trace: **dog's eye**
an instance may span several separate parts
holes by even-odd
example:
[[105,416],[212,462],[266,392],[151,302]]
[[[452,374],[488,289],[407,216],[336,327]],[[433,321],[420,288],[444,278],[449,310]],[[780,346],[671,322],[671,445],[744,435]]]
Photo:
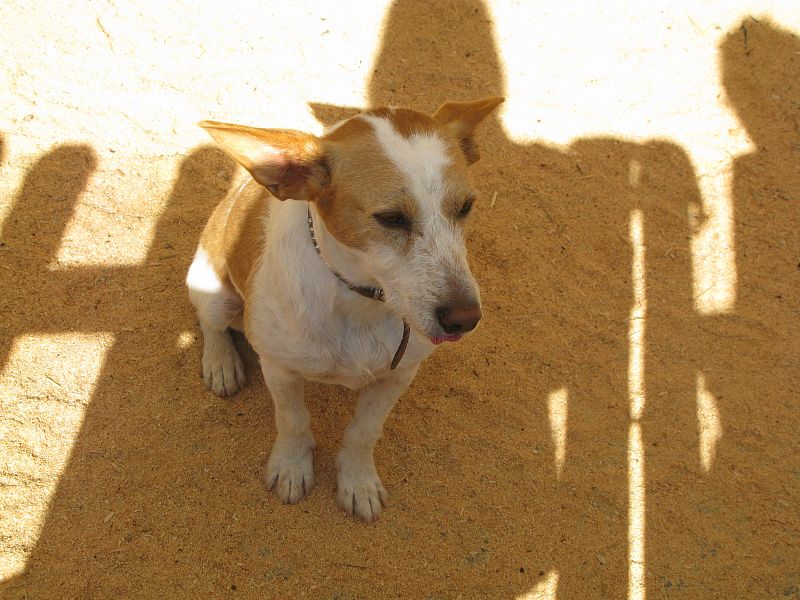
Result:
[[411,221],[403,213],[397,212],[389,212],[385,213],[379,213],[372,216],[382,225],[389,228],[395,229],[410,230],[411,228]]
[[459,217],[466,217],[471,210],[473,205],[474,199],[473,197],[468,197],[465,201],[460,210],[458,214]]

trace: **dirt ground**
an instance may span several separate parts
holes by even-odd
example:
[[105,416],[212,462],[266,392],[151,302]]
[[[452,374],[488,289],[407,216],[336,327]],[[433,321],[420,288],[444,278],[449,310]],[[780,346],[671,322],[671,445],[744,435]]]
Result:
[[[0,78],[0,592],[2,598],[505,598],[527,600],[618,598],[799,598],[800,590],[800,249],[800,10],[795,2],[708,2],[605,9],[579,2],[545,8],[508,0],[485,5],[480,0],[308,3],[136,3],[104,2],[3,3]],[[444,100],[506,94],[505,108],[478,133],[483,158],[472,169],[481,196],[469,244],[473,270],[483,289],[485,320],[472,338],[436,351],[389,417],[375,456],[391,505],[372,526],[351,520],[335,506],[335,455],[355,397],[345,390],[315,385],[306,388],[315,436],[317,485],[306,502],[284,507],[263,488],[258,475],[275,435],[272,406],[252,353],[240,338],[251,382],[230,402],[215,397],[202,386],[199,330],[182,283],[204,221],[232,183],[234,166],[193,124],[203,118],[316,130],[364,105],[395,104],[431,111]]]

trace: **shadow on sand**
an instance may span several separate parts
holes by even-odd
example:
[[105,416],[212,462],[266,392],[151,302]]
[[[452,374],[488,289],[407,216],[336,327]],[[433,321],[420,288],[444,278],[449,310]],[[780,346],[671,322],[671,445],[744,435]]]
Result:
[[[722,77],[732,105],[757,145],[757,151],[736,161],[734,190],[739,291],[734,312],[722,317],[703,317],[693,310],[689,208],[700,210],[699,190],[686,152],[670,142],[634,143],[608,138],[582,139],[565,150],[510,141],[495,118],[479,134],[483,157],[473,171],[483,195],[470,242],[473,269],[484,290],[486,321],[469,343],[433,355],[390,418],[376,454],[392,505],[374,527],[352,521],[335,509],[333,459],[350,410],[349,393],[312,385],[308,398],[319,448],[315,460],[319,484],[305,503],[284,507],[262,489],[257,473],[274,435],[271,406],[249,353],[251,385],[230,403],[206,393],[199,375],[200,347],[177,348],[178,333],[197,329],[182,281],[205,218],[231,182],[231,164],[215,150],[201,149],[186,157],[146,263],[136,268],[79,268],[53,272],[47,269],[96,160],[90,148],[66,145],[45,156],[31,169],[4,228],[2,286],[15,292],[4,297],[3,360],[15,335],[71,330],[79,315],[82,330],[116,333],[80,433],[24,573],[2,584],[4,597],[173,597],[458,598],[511,598],[537,589],[556,588],[558,598],[625,598],[628,590],[628,328],[632,302],[630,222],[633,210],[642,214],[646,264],[645,410],[641,420],[645,453],[645,584],[648,598],[789,597],[800,594],[797,500],[800,495],[798,432],[798,265],[798,39],[768,22],[747,21],[747,46],[736,30],[721,45]],[[369,91],[371,103],[406,105],[431,111],[443,100],[430,92],[446,84],[455,101],[502,93],[502,70],[487,11],[480,1],[426,3],[398,0],[391,9]],[[696,397],[698,372],[718,401],[723,434],[710,473],[700,468]],[[569,395],[565,463],[558,474],[548,418],[547,397],[563,387]],[[315,107],[325,121],[348,113],[348,108]],[[165,242],[178,253],[171,261],[158,258]],[[778,66],[775,55],[793,57]]]

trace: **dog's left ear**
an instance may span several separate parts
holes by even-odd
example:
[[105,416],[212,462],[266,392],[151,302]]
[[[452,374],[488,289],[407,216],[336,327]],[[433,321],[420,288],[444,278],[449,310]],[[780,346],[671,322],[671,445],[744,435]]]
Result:
[[445,102],[432,116],[435,120],[446,127],[459,142],[469,165],[475,162],[481,157],[472,136],[475,128],[491,111],[504,101],[504,97],[490,97],[471,102]]
[[248,170],[255,179],[279,199],[314,200],[329,182],[329,173],[325,162],[319,138],[311,134],[294,130],[264,129],[210,121],[203,121],[198,125],[206,130],[225,152]]

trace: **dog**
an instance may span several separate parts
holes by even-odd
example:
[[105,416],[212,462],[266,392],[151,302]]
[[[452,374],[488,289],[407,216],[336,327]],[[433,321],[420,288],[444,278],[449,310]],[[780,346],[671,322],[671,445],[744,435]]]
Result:
[[353,419],[347,427],[337,459],[337,502],[347,513],[369,522],[378,518],[388,498],[374,465],[373,451],[388,413],[415,375],[421,362],[442,342],[456,342],[475,328],[482,316],[479,291],[466,259],[465,228],[477,195],[468,178],[468,166],[480,158],[473,136],[476,126],[504,100],[492,97],[473,102],[446,102],[432,116],[411,109],[379,108],[360,113],[329,128],[321,137],[294,130],[256,128],[210,121],[198,124],[251,175],[215,209],[205,227],[186,279],[190,298],[196,308],[203,337],[202,365],[205,384],[220,397],[236,393],[245,382],[244,368],[228,329],[242,330],[259,357],[264,378],[274,403],[277,435],[264,471],[265,484],[285,503],[296,503],[308,494],[314,483],[312,454],[315,444],[304,399],[305,380],[343,385],[360,393]]

